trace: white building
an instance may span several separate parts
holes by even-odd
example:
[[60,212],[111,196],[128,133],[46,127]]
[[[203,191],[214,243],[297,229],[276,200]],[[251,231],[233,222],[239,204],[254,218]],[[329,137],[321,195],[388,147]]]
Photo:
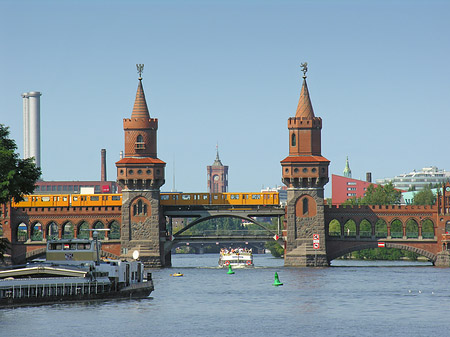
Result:
[[392,182],[395,188],[403,190],[408,190],[413,187],[418,191],[423,189],[426,186],[440,184],[450,181],[450,172],[446,172],[445,170],[439,170],[437,167],[433,166],[431,167],[426,167],[419,171],[414,171],[407,174],[403,174],[396,176],[392,178],[376,179],[376,184],[380,184],[383,185]]

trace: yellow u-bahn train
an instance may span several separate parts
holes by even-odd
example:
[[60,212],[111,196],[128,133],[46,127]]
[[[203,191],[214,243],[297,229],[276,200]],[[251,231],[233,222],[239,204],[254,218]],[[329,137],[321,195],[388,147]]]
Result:
[[279,205],[279,192],[270,192],[244,193],[240,192],[238,193],[161,193],[160,201],[162,205],[240,205]]
[[[280,205],[278,192],[258,192],[256,193],[160,193],[160,200],[161,205],[175,206],[180,205],[276,205]],[[26,195],[23,201],[19,202],[13,202],[11,207],[22,208],[45,207],[86,207],[109,206],[122,206],[122,194],[56,194],[54,195]]]

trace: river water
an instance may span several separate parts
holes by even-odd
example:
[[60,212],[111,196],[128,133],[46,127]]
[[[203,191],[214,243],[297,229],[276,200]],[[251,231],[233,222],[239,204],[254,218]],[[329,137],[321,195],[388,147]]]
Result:
[[[172,257],[173,268],[152,271],[156,289],[147,300],[116,300],[86,303],[66,304],[8,309],[0,309],[0,336],[31,336],[35,337],[54,336],[64,337],[77,336],[236,336],[450,336],[450,269],[434,268],[427,263],[397,262],[334,261],[331,268],[284,268],[282,260],[261,254],[254,257],[256,267],[252,269],[236,269],[234,275],[228,275],[225,269],[217,268],[218,256],[213,254],[199,255],[176,255]],[[273,286],[275,271],[284,285],[279,287]],[[182,272],[184,277],[170,277],[175,272]]]

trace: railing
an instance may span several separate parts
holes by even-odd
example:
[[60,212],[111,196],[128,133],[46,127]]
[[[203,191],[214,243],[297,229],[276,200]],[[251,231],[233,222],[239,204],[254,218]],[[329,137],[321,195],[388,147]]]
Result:
[[376,239],[377,238],[387,238],[387,233],[386,231],[382,231],[380,232],[375,232]]
[[408,239],[411,238],[417,238],[419,237],[419,233],[417,232],[406,232],[406,236]]
[[422,232],[422,238],[425,239],[434,239],[434,232]]
[[219,229],[218,230],[214,230],[192,231],[187,231],[182,235],[178,236],[181,237],[184,235],[189,236],[201,236],[205,237],[216,236],[268,236],[272,235],[270,231],[264,230],[229,230]]
[[403,232],[391,232],[391,238],[403,238]]
[[363,238],[363,237],[366,238],[370,238],[372,236],[372,232],[370,231],[360,231],[360,237]]

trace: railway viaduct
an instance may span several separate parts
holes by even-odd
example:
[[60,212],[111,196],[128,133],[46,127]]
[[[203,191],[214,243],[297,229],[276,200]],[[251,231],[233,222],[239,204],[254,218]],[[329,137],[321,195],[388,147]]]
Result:
[[[450,240],[450,185],[444,186],[434,206],[376,206],[340,207],[325,205],[324,188],[329,179],[328,168],[329,162],[321,153],[321,137],[322,119],[315,116],[309,95],[306,79],[306,63],[303,67],[303,82],[296,114],[288,120],[288,141],[289,155],[281,161],[283,183],[288,186],[288,201],[281,213],[285,216],[279,241],[285,246],[285,265],[295,267],[328,266],[331,260],[353,251],[381,246],[409,250],[425,256],[437,266],[450,267],[450,255],[447,247]],[[43,254],[47,240],[51,238],[62,238],[70,235],[76,238],[92,234],[82,229],[109,228],[110,232],[103,232],[103,255],[114,257],[127,257],[136,249],[140,251],[140,257],[148,267],[158,267],[171,266],[170,246],[177,235],[169,232],[168,220],[171,210],[160,205],[160,187],[165,183],[165,163],[157,157],[156,143],[157,139],[158,119],[150,117],[140,76],[132,116],[123,120],[125,144],[124,157],[117,162],[117,180],[122,189],[122,206],[25,208],[14,208],[9,204],[0,206],[0,224],[3,230],[3,236],[11,241],[11,257],[13,263],[19,263]],[[35,227],[41,226],[41,236],[36,236]],[[214,216],[234,216],[231,214],[217,214]]]

